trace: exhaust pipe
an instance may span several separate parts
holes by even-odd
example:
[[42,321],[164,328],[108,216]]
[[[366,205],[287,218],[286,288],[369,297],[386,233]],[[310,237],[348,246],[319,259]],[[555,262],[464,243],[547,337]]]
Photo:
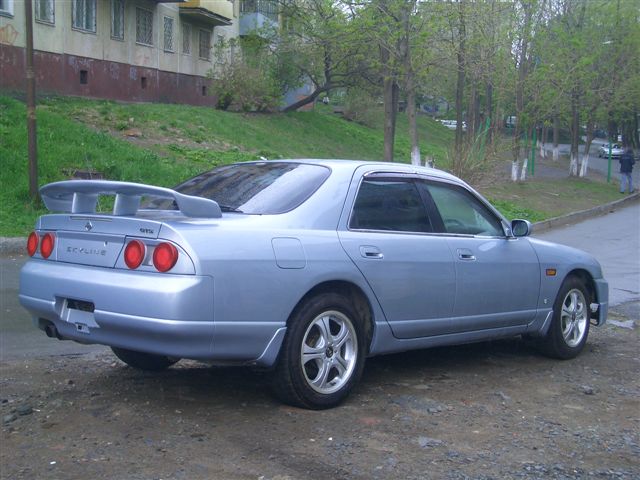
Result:
[[60,340],[64,339],[63,338],[59,333],[57,329],[53,323],[49,323],[45,325],[44,330],[47,337],[52,338],[56,338]]

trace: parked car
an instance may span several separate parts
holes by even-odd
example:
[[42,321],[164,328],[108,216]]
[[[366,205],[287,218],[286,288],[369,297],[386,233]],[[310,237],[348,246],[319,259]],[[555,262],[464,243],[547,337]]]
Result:
[[[457,126],[457,120],[449,120],[441,119],[443,120],[439,120],[445,127],[452,130],[456,130]],[[462,126],[462,131],[466,131],[467,127],[466,122],[463,121]]]
[[[609,290],[597,260],[582,251],[530,238],[531,224],[523,219],[509,222],[470,186],[452,175],[434,169],[400,164],[333,160],[254,161],[218,167],[170,189],[134,183],[83,180],[52,183],[40,188],[41,197],[49,210],[62,212],[41,216],[27,241],[29,259],[20,274],[19,302],[32,314],[35,325],[50,337],[108,345],[124,363],[143,370],[161,370],[184,358],[224,364],[253,365],[270,369],[274,393],[285,402],[308,408],[329,408],[341,402],[360,378],[367,356],[522,335],[532,340],[548,355],[562,359],[573,358],[583,350],[591,326],[606,323]],[[102,195],[116,195],[112,213],[96,213],[97,198]]]
[[[621,145],[617,144],[611,144],[611,158],[618,158],[625,152]],[[602,143],[598,150],[598,158],[609,158],[609,143]]]

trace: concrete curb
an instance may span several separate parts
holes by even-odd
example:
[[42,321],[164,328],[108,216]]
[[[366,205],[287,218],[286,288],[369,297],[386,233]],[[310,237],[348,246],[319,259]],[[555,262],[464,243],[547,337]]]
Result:
[[619,200],[585,210],[574,212],[564,215],[539,222],[534,223],[533,234],[554,228],[573,224],[591,218],[607,214],[640,200],[640,192],[625,196]]
[[[616,201],[585,210],[571,213],[539,222],[534,223],[534,233],[542,232],[553,228],[572,224],[590,218],[606,214],[639,200],[640,200],[640,192],[638,192]],[[26,237],[0,237],[0,255],[22,254],[26,252]]]

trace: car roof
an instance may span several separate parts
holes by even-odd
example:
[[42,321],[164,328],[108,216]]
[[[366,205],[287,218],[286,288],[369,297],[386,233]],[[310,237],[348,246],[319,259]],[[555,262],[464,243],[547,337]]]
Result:
[[298,159],[280,159],[264,160],[244,163],[256,163],[275,162],[294,163],[316,165],[321,165],[330,168],[334,171],[339,171],[342,175],[348,171],[352,172],[361,167],[366,167],[372,171],[410,173],[420,174],[452,181],[459,183],[466,183],[457,177],[442,170],[430,167],[413,165],[404,163],[376,161],[341,159],[326,159],[300,158]]

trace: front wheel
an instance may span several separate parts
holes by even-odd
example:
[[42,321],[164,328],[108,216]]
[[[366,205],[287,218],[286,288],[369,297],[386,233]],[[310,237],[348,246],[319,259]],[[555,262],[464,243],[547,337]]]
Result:
[[291,317],[278,362],[273,375],[273,391],[285,403],[305,408],[322,409],[334,407],[344,400],[361,376],[364,364],[365,348],[362,321],[344,297],[334,293],[325,293],[314,297],[299,307]]
[[542,350],[548,355],[560,359],[568,359],[576,357],[583,349],[588,336],[590,323],[590,294],[583,281],[576,277],[569,277],[563,283],[554,304],[552,322],[546,335],[542,338],[541,343]]
[[134,368],[147,371],[159,371],[164,370],[177,362],[180,359],[165,356],[152,354],[114,347],[111,348],[113,352],[121,361]]

